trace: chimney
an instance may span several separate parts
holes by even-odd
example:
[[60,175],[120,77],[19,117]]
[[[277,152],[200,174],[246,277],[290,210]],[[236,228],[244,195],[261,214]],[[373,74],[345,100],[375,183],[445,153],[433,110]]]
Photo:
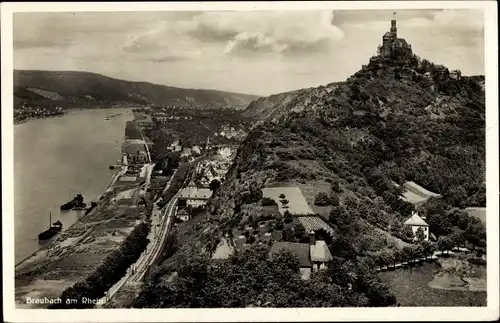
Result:
[[316,241],[315,234],[314,230],[311,230],[309,234],[310,244],[311,245],[315,245]]

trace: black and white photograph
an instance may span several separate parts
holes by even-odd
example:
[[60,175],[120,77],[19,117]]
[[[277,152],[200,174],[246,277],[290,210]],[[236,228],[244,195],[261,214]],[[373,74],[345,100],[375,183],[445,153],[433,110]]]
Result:
[[[154,320],[198,321],[312,320],[339,318],[354,320],[383,318],[387,320],[498,319],[498,75],[496,3],[491,1],[451,2],[264,2],[148,3],[90,3],[2,4],[2,127],[4,307],[9,309],[8,321],[107,321]],[[81,310],[67,318],[66,309]],[[367,314],[374,307],[384,311]],[[321,308],[332,312],[314,312]]]

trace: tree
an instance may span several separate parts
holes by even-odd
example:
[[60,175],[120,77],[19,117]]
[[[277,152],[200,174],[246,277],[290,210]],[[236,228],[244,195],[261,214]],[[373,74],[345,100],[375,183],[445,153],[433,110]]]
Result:
[[344,206],[340,205],[332,208],[329,215],[329,223],[335,226],[340,231],[345,231],[344,228],[347,230],[349,227],[352,221],[352,219],[347,212],[346,208]]
[[272,206],[277,205],[277,204],[275,200],[271,198],[263,197],[261,201],[261,205],[264,206]]
[[[317,194],[314,201],[314,205],[321,206],[327,206],[333,204],[334,202],[331,196],[330,197],[327,193],[321,192]],[[337,204],[338,206],[338,203]]]
[[284,223],[289,223],[293,222],[293,218],[290,212],[286,211],[285,210],[284,217]]
[[418,227],[418,228],[415,235],[417,239],[418,242],[421,242],[425,240],[425,234],[423,229],[421,228],[423,227]]
[[450,237],[451,241],[453,244],[453,246],[460,247],[464,246],[466,241],[465,236],[463,231],[455,231]]
[[342,189],[340,187],[340,181],[337,179],[333,179],[335,180],[332,180],[331,186],[331,190],[334,192],[338,193],[342,192]]
[[468,196],[467,191],[463,186],[459,185],[460,186],[453,186],[448,193],[452,199],[453,200],[453,204],[460,207],[465,207],[466,205]]
[[209,187],[209,189],[215,193],[220,188],[221,184],[221,183],[218,179],[214,179],[210,182]]
[[296,240],[291,229],[287,227],[282,231],[282,238],[284,241],[291,242],[295,242]]
[[419,244],[417,245],[416,245],[412,248],[414,259],[422,259],[420,258],[424,257],[424,248]]
[[287,206],[289,202],[287,199],[282,199],[284,200],[281,200],[282,205],[283,203],[283,208],[288,208],[288,206]]
[[293,230],[296,240],[301,243],[305,243],[309,242],[309,238],[304,227],[301,223],[296,223],[298,224],[294,225]]
[[471,217],[471,221],[465,231],[464,235],[465,239],[473,245],[473,250],[478,245],[481,240],[485,240],[486,238],[486,233],[484,225],[481,223],[479,219]]
[[380,254],[379,252],[379,261],[381,262],[381,266],[389,266],[390,264],[394,264],[394,255],[391,251],[387,250],[383,250]]
[[420,246],[422,247],[422,252],[425,258],[426,259],[431,256],[433,255],[434,249],[435,249],[433,244],[430,242],[425,240],[420,242]]
[[427,221],[429,225],[429,230],[439,236],[444,235],[448,235],[452,230],[452,224],[449,220],[446,214],[431,214],[427,219]]
[[406,225],[402,227],[404,228],[403,229],[402,233],[403,237],[404,238],[408,241],[412,241],[415,237],[415,235],[411,226],[407,225]]
[[283,193],[282,192],[279,196],[280,199],[284,199],[285,198],[285,194]]
[[404,248],[403,246],[402,254],[403,262],[408,262],[408,264],[410,268],[410,274],[412,270],[412,268],[411,264],[413,253],[412,248],[409,246],[405,246]]
[[438,240],[438,248],[442,253],[446,251],[448,253],[451,248],[453,247],[453,243],[451,239],[447,236],[440,236]]

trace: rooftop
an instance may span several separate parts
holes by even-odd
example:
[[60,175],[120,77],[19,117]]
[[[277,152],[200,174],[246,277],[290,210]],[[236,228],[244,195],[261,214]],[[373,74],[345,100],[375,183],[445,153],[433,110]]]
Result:
[[310,253],[311,261],[316,262],[327,262],[332,260],[333,258],[325,241],[321,240],[315,241],[315,245],[310,245]]
[[309,244],[305,243],[280,242],[275,242],[272,246],[270,250],[271,255],[275,254],[283,250],[289,250],[297,255],[300,263],[300,267],[311,267],[312,264],[309,258]]
[[212,196],[212,192],[210,189],[206,188],[199,188],[190,186],[183,189],[181,193],[181,198],[194,199],[208,199]]
[[428,224],[417,214],[419,213],[414,212],[410,218],[404,223],[405,225],[424,226],[428,226]]

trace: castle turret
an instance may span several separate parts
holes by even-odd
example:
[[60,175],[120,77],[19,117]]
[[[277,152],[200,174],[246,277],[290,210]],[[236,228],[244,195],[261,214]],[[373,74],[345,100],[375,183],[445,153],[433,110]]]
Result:
[[390,32],[393,36],[394,39],[397,38],[397,33],[396,16],[396,12],[394,12],[393,15],[393,19],[391,21],[391,25]]

